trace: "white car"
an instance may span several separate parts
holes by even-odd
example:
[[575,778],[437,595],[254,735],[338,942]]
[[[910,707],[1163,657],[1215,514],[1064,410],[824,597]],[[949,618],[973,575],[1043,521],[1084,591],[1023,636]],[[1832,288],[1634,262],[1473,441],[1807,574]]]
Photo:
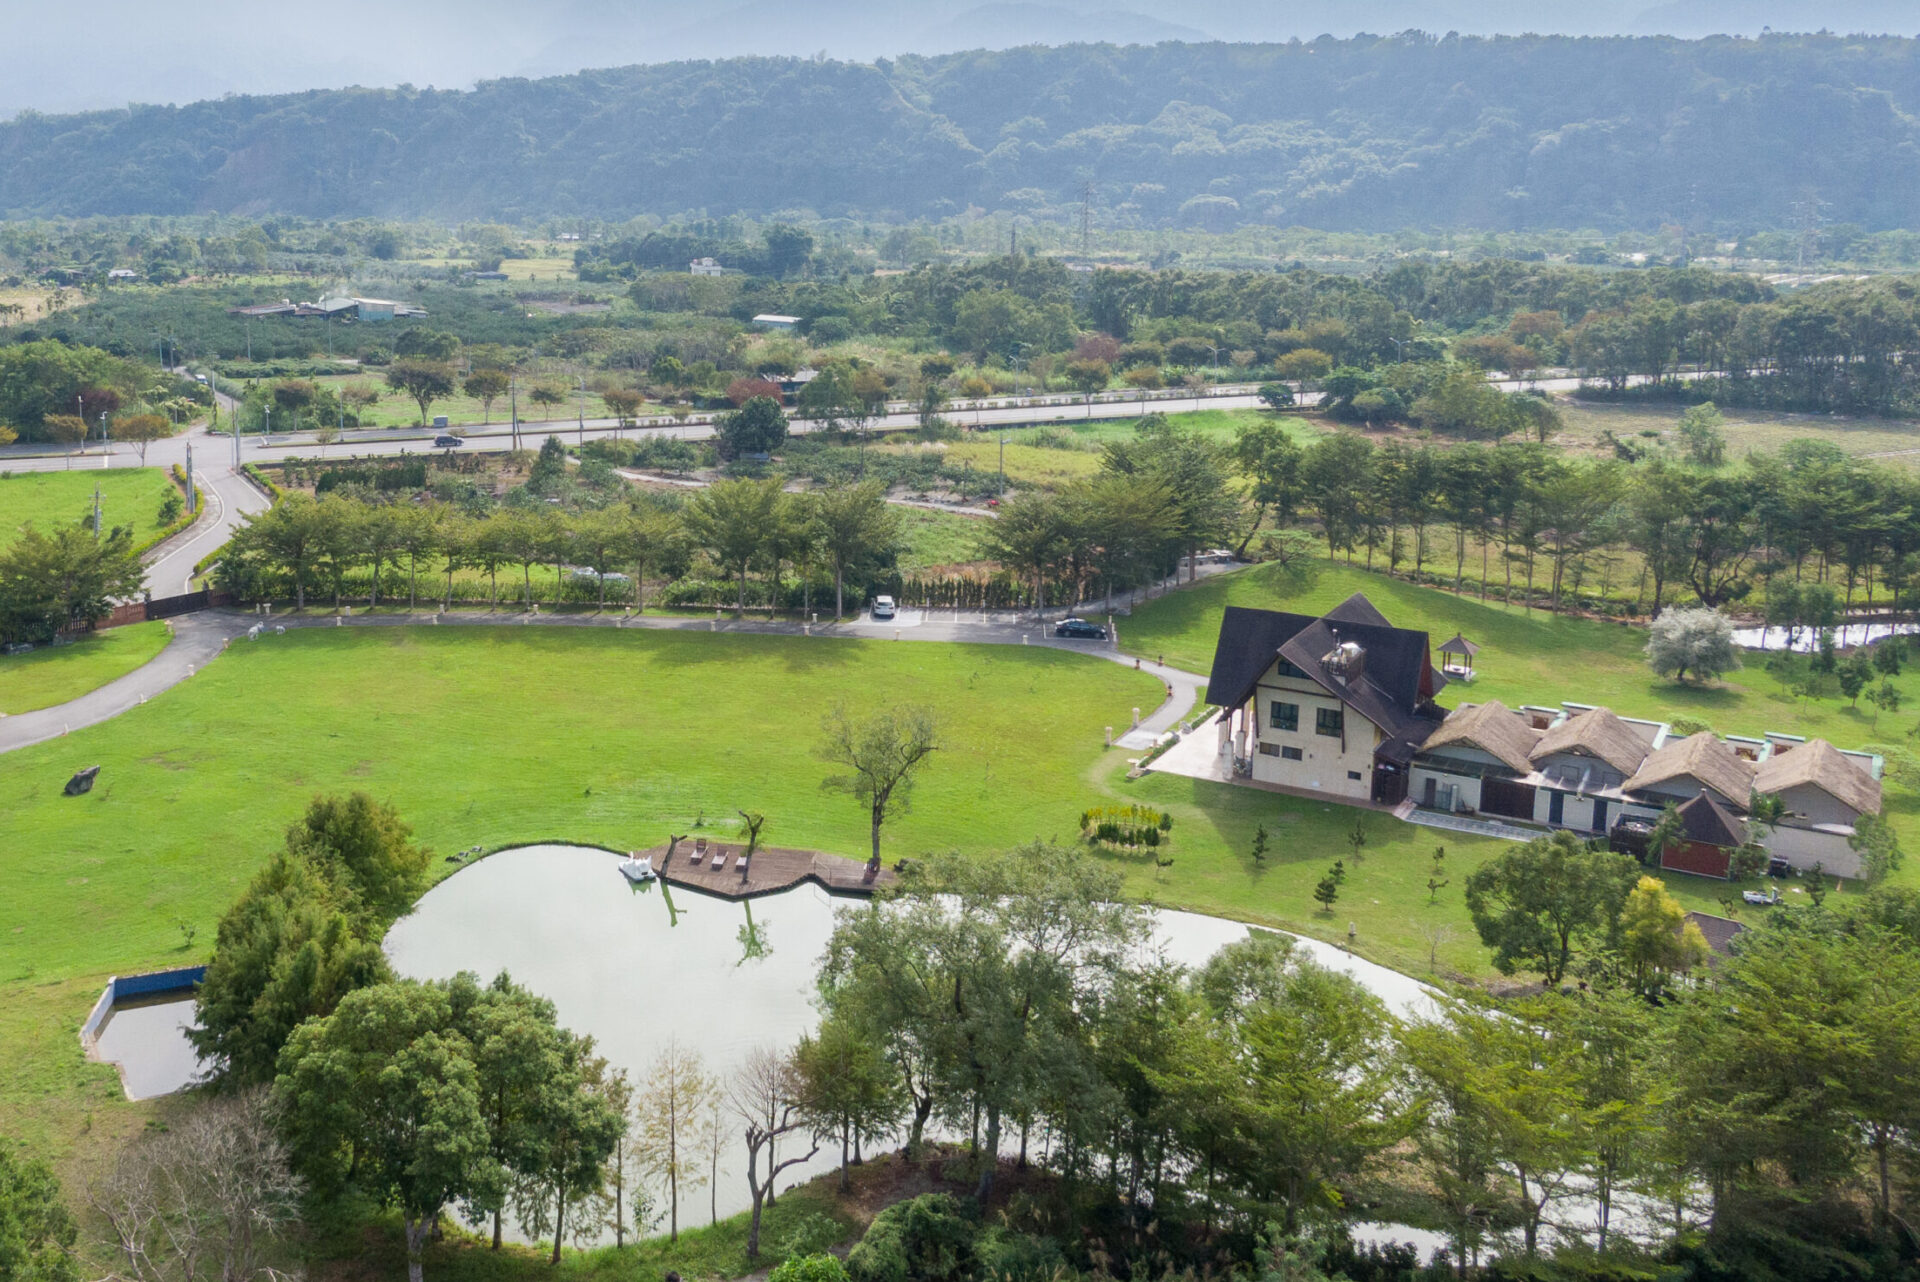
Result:
[[893,619],[896,614],[896,603],[890,595],[880,595],[874,599],[871,609],[871,616],[875,621]]

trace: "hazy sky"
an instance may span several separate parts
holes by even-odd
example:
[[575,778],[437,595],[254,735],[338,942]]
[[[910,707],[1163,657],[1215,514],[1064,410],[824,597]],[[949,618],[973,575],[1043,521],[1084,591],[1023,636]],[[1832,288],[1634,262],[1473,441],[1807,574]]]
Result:
[[1085,40],[1271,40],[1398,30],[1695,35],[1819,29],[1920,34],[1920,8],[1910,0],[531,0],[340,0],[318,7],[275,0],[199,0],[172,6],[141,0],[1,0],[10,75],[0,82],[0,118],[24,109],[66,111],[138,102],[179,103],[231,93],[269,93],[353,84],[463,87],[483,78],[542,75],[641,62],[751,54],[816,54],[862,60],[895,54]]

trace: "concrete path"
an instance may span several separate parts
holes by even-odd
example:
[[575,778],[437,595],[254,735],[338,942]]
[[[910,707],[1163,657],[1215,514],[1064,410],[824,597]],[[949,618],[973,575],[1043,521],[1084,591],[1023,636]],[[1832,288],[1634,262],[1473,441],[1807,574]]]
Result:
[[1146,748],[1190,711],[1208,679],[1119,653],[1115,643],[1054,638],[1051,622],[1039,623],[1026,613],[935,610],[918,611],[914,624],[862,619],[837,625],[679,616],[628,616],[618,613],[529,614],[518,611],[457,611],[439,615],[430,609],[422,612],[342,615],[327,613],[281,614],[264,620],[249,611],[215,610],[175,618],[171,642],[148,664],[96,691],[56,707],[0,719],[0,754],[106,721],[185,680],[258,623],[269,638],[273,628],[420,626],[507,626],[634,628],[681,631],[1037,646],[1091,655],[1153,674],[1161,679],[1167,694],[1155,709],[1142,708],[1142,722],[1136,731],[1116,724],[1116,745]]
[[194,526],[159,548],[146,566],[145,588],[155,599],[189,592],[194,565],[226,544],[245,519],[268,508],[270,498],[230,465],[224,462],[195,467],[196,486],[207,509]]
[[45,709],[0,718],[0,753],[38,744],[117,716],[184,681],[219,654],[232,638],[244,634],[254,618],[222,611],[207,611],[170,620],[173,636],[158,656],[131,673],[74,700]]

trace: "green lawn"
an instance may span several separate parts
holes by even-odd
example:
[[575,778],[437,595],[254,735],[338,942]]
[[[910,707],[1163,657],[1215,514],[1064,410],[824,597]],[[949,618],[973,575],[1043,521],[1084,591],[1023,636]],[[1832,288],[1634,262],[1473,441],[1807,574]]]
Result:
[[[83,1063],[74,1034],[106,975],[204,960],[218,919],[314,793],[359,788],[393,802],[434,850],[571,838],[621,847],[659,842],[668,830],[732,834],[736,807],[766,812],[770,842],[864,854],[867,820],[857,802],[819,787],[831,769],[811,756],[824,712],[843,699],[854,713],[912,700],[937,709],[946,743],[885,838],[890,855],[949,848],[986,851],[1053,834],[1070,839],[1103,771],[1102,728],[1125,723],[1129,707],[1156,703],[1156,682],[1120,666],[1052,650],[631,631],[461,628],[299,630],[233,649],[185,683],[115,720],[0,758],[0,901],[13,907],[0,921],[0,1129],[53,1153],[68,1153],[97,1110],[117,1111],[112,1070]],[[82,799],[60,794],[73,768],[101,764],[100,784]]]
[[171,635],[170,625],[160,620],[95,633],[67,646],[38,648],[25,655],[0,656],[0,714],[12,715],[60,704],[94,690],[144,665],[163,649]]
[[[829,769],[811,756],[822,712],[844,698],[856,711],[911,700],[937,708],[946,741],[904,813],[886,828],[888,851],[995,850],[1035,838],[1073,841],[1081,809],[1106,797],[1133,798],[1173,814],[1172,843],[1155,853],[1109,855],[1132,891],[1161,903],[1345,940],[1351,922],[1360,953],[1421,976],[1437,930],[1440,973],[1477,981],[1490,976],[1460,896],[1471,869],[1505,846],[1367,816],[1360,859],[1346,845],[1360,811],[1157,773],[1128,782],[1125,752],[1100,749],[1102,729],[1159,700],[1152,677],[1083,656],[1034,649],[629,631],[459,628],[301,630],[231,651],[190,681],[115,721],[0,758],[0,901],[29,907],[0,926],[0,1128],[74,1164],[141,1113],[120,1104],[111,1071],[82,1063],[73,1033],[106,974],[204,959],[218,918],[313,793],[359,787],[394,803],[435,850],[557,839],[638,846],[671,829],[731,833],[736,806],[766,812],[773,842],[862,854],[866,830],[859,806],[818,786]],[[1363,588],[1394,621],[1445,636],[1461,628],[1486,647],[1473,697],[1602,700],[1627,713],[1706,716],[1721,730],[1798,729],[1852,745],[1872,736],[1868,717],[1828,704],[1800,708],[1757,669],[1711,690],[1678,689],[1645,674],[1631,629],[1504,610],[1323,563],[1295,576],[1271,565],[1213,580],[1146,606],[1121,628],[1128,648],[1204,671],[1226,602],[1318,611]],[[1331,914],[1312,903],[1311,888],[1335,857],[1348,859],[1349,877]],[[1716,910],[1726,884],[1674,876],[1668,882],[1687,906]],[[59,787],[75,765],[102,764],[101,785],[87,798],[63,798]],[[1425,883],[1434,846],[1445,843],[1449,884],[1431,905]],[[1888,810],[1914,843],[1915,798],[1893,787]],[[1265,860],[1250,856],[1258,826],[1270,834]],[[1920,672],[1901,678],[1920,705]]]
[[[1323,429],[1318,420],[1298,413],[1275,414],[1264,409],[1198,410],[1176,410],[1167,414],[1169,421],[1178,428],[1225,442],[1231,442],[1244,427],[1264,421],[1278,421],[1297,439],[1305,440],[1321,434]],[[1097,442],[1129,435],[1135,430],[1133,420],[1108,420],[1067,424],[1078,437]],[[1186,401],[1175,401],[1171,406],[1192,405]]]
[[91,514],[95,487],[100,487],[103,527],[132,526],[136,544],[144,542],[163,528],[158,513],[166,495],[180,493],[165,471],[157,468],[99,468],[99,456],[75,456],[76,469],[71,471],[0,474],[0,548],[12,542],[22,525],[31,522],[44,531],[57,525],[77,522]]
[[898,557],[898,567],[903,574],[921,574],[934,567],[971,562],[979,559],[978,540],[987,518],[919,508],[896,506],[895,510],[900,517],[905,548]]

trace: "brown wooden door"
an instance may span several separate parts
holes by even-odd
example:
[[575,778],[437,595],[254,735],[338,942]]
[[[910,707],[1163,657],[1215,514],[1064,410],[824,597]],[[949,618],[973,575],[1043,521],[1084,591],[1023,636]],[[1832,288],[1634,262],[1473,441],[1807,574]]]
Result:
[[1480,808],[1483,813],[1532,821],[1534,817],[1535,791],[1533,786],[1509,779],[1485,778],[1482,783]]

